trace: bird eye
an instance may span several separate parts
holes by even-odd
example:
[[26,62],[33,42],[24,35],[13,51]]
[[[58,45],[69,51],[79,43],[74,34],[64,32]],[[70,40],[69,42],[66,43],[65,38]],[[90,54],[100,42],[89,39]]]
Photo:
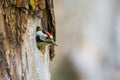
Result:
[[46,39],[49,39],[49,37],[46,37]]

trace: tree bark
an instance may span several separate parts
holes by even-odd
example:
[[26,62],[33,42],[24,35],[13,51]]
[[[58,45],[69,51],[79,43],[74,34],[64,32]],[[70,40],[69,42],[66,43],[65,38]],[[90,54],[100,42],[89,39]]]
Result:
[[0,0],[0,80],[50,80],[50,61],[54,56],[54,48],[53,46],[47,47],[46,46],[45,53],[42,53],[37,47],[35,37],[36,27],[39,26],[44,29],[48,30],[54,37],[55,40],[55,23],[53,5],[53,1],[51,0]]

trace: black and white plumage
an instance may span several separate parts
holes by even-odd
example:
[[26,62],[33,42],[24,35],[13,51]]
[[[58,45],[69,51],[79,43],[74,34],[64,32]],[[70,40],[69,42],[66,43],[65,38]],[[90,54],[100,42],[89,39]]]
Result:
[[36,33],[36,40],[38,48],[45,46],[54,45],[56,45],[57,47],[57,45],[53,39],[53,36],[47,31],[41,30],[37,30]]

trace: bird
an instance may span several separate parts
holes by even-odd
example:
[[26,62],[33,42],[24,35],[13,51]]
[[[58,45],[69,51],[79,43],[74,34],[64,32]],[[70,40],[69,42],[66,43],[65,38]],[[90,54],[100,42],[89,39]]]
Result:
[[37,27],[36,30],[36,38],[37,46],[38,48],[43,50],[46,46],[48,46],[52,45],[57,46],[56,42],[54,40],[52,35],[46,30],[44,30],[39,27]]

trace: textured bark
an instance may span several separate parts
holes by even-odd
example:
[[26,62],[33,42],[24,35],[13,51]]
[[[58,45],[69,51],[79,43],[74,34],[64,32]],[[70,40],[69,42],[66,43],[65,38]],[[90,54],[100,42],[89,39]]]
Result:
[[41,26],[43,29],[47,29],[54,37],[55,39],[55,22],[53,8],[53,1],[51,0],[35,0],[37,1],[31,0],[0,0],[0,80],[50,80],[50,60],[52,60],[54,53],[54,47],[51,46],[50,49],[50,56],[49,53],[49,48],[47,48],[45,49],[45,53],[43,53],[37,48],[36,43],[35,36],[36,28],[37,26]]

